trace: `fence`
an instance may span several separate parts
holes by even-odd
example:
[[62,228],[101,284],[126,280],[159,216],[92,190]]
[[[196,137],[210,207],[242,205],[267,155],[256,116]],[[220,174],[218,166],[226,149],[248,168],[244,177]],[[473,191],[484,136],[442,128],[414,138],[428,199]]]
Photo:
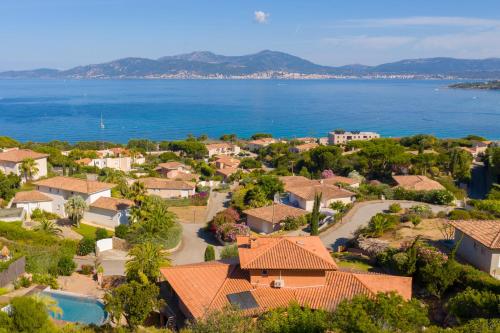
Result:
[[17,260],[11,263],[8,268],[1,272],[0,273],[0,287],[2,287],[10,283],[15,281],[18,277],[25,273],[26,260],[25,257],[22,257]]

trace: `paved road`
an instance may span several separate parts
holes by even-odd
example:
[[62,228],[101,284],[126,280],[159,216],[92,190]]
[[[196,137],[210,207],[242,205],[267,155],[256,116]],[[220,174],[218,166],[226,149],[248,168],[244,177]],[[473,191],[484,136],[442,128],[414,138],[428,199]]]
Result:
[[[174,265],[186,264],[200,262],[204,260],[204,252],[208,244],[215,246],[217,254],[220,250],[221,246],[217,243],[212,234],[204,230],[206,223],[182,223],[183,229],[183,235],[181,247],[171,255],[172,260]],[[211,192],[209,203],[207,210],[207,218],[206,222],[210,221],[216,213],[224,209],[230,199],[227,193]]]
[[[383,202],[369,202],[361,203],[359,207],[354,210],[351,215],[346,216],[345,220],[339,227],[330,229],[321,234],[320,237],[325,246],[335,249],[340,245],[345,244],[348,240],[353,238],[355,231],[359,228],[367,225],[372,216],[387,210],[392,203],[399,203],[403,208],[407,208],[413,205],[423,203],[392,200],[387,200]],[[432,209],[434,213],[448,209],[447,207],[434,205],[429,205]]]

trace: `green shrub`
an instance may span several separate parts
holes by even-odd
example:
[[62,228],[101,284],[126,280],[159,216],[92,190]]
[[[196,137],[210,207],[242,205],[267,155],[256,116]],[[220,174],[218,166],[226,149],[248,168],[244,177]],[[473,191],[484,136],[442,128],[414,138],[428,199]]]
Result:
[[55,330],[51,330],[52,325],[51,324],[46,306],[41,302],[36,300],[31,297],[24,296],[12,299],[11,306],[12,332],[52,332]]
[[14,283],[15,290],[16,289],[22,288],[26,288],[30,286],[31,286],[31,281],[28,277],[24,276],[20,276]]
[[93,273],[94,269],[95,268],[91,265],[82,265],[81,268],[80,273],[84,275],[89,275]]
[[307,224],[307,220],[305,216],[300,216],[296,217],[288,216],[282,221],[281,222],[283,229],[287,231],[296,230],[303,226]]
[[125,239],[129,230],[129,228],[127,225],[121,224],[115,227],[115,236],[122,239]]
[[107,238],[109,237],[108,232],[106,229],[102,228],[97,228],[95,232],[95,237],[96,241]]
[[434,214],[433,213],[432,209],[427,205],[419,204],[420,205],[415,205],[411,206],[408,210],[410,213],[418,216],[424,218],[432,218]]
[[398,203],[394,203],[389,206],[389,212],[394,213],[399,213],[402,209],[401,205]]
[[389,214],[378,213],[372,217],[367,227],[360,230],[360,234],[365,236],[374,237],[378,237],[382,236],[385,232],[393,229],[399,224],[400,220],[398,216]]
[[213,246],[212,245],[208,245],[206,248],[204,255],[204,261],[211,261],[215,260],[215,250]]
[[478,290],[485,290],[490,291],[497,294],[500,294],[500,280],[496,279],[487,273],[479,270],[469,265],[460,264],[460,274],[458,280],[458,284],[464,288],[469,287]]
[[57,214],[49,212],[40,209],[40,208],[36,208],[32,211],[31,215],[31,219],[36,221],[40,221],[44,219],[50,220],[54,220],[59,218],[59,216]]
[[385,192],[388,199],[390,198],[400,200],[407,200],[424,202],[434,204],[442,205],[446,205],[452,203],[455,199],[452,193],[446,190],[419,191],[414,191],[406,190],[400,187],[398,187],[392,191],[392,196],[388,195],[387,191]]
[[230,245],[223,247],[220,253],[220,255],[221,259],[225,259],[237,257],[239,256],[238,252],[238,248],[236,244],[232,245]]
[[421,223],[422,219],[419,215],[414,214],[410,214],[409,219],[411,223],[415,226],[419,225]]
[[91,238],[85,237],[79,241],[77,250],[77,254],[81,256],[84,256],[94,252],[95,250],[95,240]]
[[72,258],[68,257],[64,257],[60,258],[57,265],[58,273],[60,275],[66,276],[70,276],[74,271],[76,267],[76,265]]
[[454,209],[448,214],[448,218],[451,220],[467,220],[471,219],[471,216],[469,212],[465,210],[461,209]]
[[474,206],[475,208],[479,210],[486,211],[498,217],[500,217],[500,200],[470,200],[470,204]]
[[490,291],[480,291],[468,288],[466,290],[457,294],[449,300],[447,307],[451,313],[457,317],[461,321],[463,321],[475,318],[485,318],[489,319],[496,318],[500,318],[500,294],[494,293]]
[[32,279],[33,283],[44,285],[47,285],[51,287],[51,289],[58,289],[59,287],[58,282],[57,284],[57,279],[55,276],[48,274],[33,274],[33,275]]

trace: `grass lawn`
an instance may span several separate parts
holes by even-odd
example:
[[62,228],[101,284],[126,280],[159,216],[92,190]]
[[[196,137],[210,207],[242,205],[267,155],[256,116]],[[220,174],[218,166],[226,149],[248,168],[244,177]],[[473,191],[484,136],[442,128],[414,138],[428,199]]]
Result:
[[338,266],[342,268],[351,269],[359,271],[366,271],[366,272],[374,270],[374,266],[370,264],[368,259],[362,256],[357,255],[346,252],[344,253],[336,253],[332,255]]
[[[72,230],[78,233],[84,237],[95,239],[95,233],[97,229],[97,227],[82,223],[80,223],[80,227],[78,228],[75,226],[71,226]],[[107,230],[109,236],[111,236],[114,234],[111,230]]]

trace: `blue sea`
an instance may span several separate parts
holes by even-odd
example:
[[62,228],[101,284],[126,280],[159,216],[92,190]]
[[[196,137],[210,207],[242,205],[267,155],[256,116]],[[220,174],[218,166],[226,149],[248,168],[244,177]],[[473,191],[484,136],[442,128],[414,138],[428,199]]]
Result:
[[[71,142],[94,140],[125,142],[131,138],[147,138],[155,140],[182,139],[188,134],[199,135],[204,134],[216,138],[225,133],[234,133],[243,138],[257,132],[267,132],[279,137],[326,136],[329,130],[339,129],[376,131],[389,138],[426,132],[441,137],[460,137],[470,134],[482,135],[491,139],[500,139],[500,91],[455,90],[446,88],[452,81],[432,80],[183,80],[0,80],[0,134],[24,141],[65,140]],[[105,125],[104,130],[99,127],[101,114]]]

